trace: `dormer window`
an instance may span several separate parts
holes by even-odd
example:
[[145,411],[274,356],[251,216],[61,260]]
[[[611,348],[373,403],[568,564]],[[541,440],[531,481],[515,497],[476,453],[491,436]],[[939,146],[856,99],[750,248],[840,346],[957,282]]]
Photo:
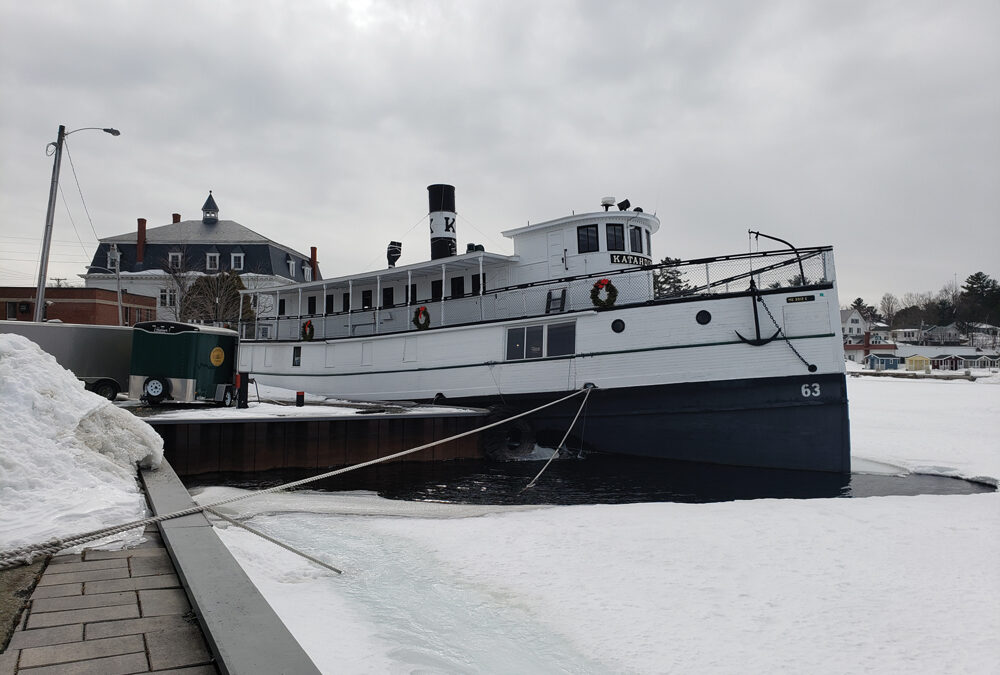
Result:
[[289,258],[287,261],[288,269],[290,278],[294,279],[296,275],[296,264],[294,260]]
[[183,261],[183,254],[179,252],[170,252],[168,255],[168,262],[170,269],[174,270],[178,270],[182,267]]
[[115,253],[113,251],[109,251],[107,255],[107,261],[106,268],[113,271],[117,268],[117,262]]
[[312,270],[310,265],[304,263],[303,268],[303,274],[304,280],[308,282],[312,280]]
[[219,267],[219,253],[206,253],[206,271],[218,271]]
[[232,253],[231,256],[231,269],[237,271],[242,271],[244,268],[244,253]]

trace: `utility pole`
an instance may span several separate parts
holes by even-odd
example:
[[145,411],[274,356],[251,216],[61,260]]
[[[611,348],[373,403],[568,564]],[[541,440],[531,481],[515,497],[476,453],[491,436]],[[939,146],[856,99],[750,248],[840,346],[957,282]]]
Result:
[[58,187],[62,150],[66,134],[65,125],[59,125],[57,139],[55,143],[54,160],[43,239],[38,281],[36,292],[36,299],[34,317],[34,322],[42,322],[44,317],[44,307],[45,285],[53,225],[54,211]]

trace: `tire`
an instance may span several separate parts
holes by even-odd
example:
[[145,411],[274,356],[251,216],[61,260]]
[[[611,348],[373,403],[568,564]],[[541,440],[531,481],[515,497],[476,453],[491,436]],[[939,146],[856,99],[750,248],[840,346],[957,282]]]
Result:
[[[483,451],[488,458],[495,460],[508,460],[527,456],[534,452],[536,439],[535,432],[530,422],[525,418],[520,418],[509,423],[495,427],[483,433],[482,442]],[[498,407],[492,409],[486,419],[487,423],[493,423],[507,418],[521,411],[506,407]]]
[[143,388],[144,399],[151,404],[156,404],[167,398],[169,391],[166,378],[156,377],[149,377],[145,382]]
[[231,387],[227,387],[225,390],[222,401],[221,402],[221,406],[226,407],[232,407],[234,400],[233,390]]
[[119,388],[116,383],[106,380],[98,382],[93,388],[92,391],[102,397],[110,401],[115,401],[119,392]]

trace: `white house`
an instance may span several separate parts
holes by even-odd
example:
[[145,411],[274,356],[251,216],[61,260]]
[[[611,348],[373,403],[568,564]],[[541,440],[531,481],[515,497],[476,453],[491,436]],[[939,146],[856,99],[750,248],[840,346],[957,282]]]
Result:
[[852,308],[850,309],[840,310],[841,325],[843,338],[847,341],[854,341],[863,337],[865,333],[869,331],[869,325],[858,310]]

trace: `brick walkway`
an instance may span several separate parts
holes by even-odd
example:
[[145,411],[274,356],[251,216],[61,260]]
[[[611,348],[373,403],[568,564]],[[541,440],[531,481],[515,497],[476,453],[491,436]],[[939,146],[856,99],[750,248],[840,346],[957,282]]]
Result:
[[217,671],[202,633],[155,526],[150,526],[145,535],[148,541],[136,548],[120,551],[86,551],[81,555],[59,556],[51,560],[36,588],[6,651],[0,654],[0,675],[113,675],[151,672],[193,675],[215,675]]

